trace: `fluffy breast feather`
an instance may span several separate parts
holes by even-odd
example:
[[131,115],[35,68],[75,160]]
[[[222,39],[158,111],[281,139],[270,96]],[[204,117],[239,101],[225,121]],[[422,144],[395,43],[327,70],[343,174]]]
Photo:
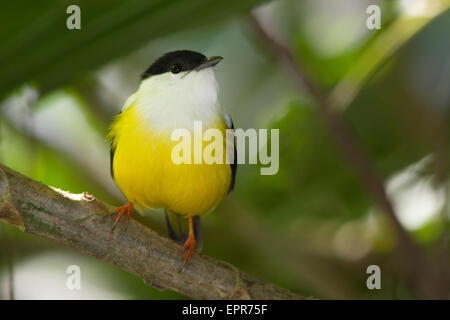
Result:
[[[133,104],[118,116],[111,129],[110,138],[115,149],[113,167],[115,181],[129,201],[134,201],[140,208],[165,208],[184,215],[199,215],[210,211],[220,203],[226,195],[230,185],[231,177],[231,170],[229,164],[181,164],[177,165],[172,162],[171,155],[172,149],[178,142],[170,140],[171,130],[156,130],[150,127],[139,113],[139,109]],[[204,130],[210,127],[219,128],[223,133],[224,148],[226,148],[225,130],[226,123],[222,120],[214,123],[210,123]]]

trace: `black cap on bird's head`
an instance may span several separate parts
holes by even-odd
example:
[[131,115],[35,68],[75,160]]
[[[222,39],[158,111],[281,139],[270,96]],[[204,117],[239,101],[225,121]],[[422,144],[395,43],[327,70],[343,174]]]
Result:
[[194,51],[186,50],[180,50],[171,52],[165,54],[159,58],[141,75],[141,79],[143,80],[151,76],[161,74],[168,72],[171,72],[175,74],[184,71],[189,71],[194,70],[198,71],[205,68],[213,66],[220,62],[223,58],[218,56],[215,56],[208,59],[207,57],[200,53]]

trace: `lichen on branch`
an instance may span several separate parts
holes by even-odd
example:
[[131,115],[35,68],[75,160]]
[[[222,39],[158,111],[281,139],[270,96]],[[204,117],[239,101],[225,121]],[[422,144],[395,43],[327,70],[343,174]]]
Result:
[[22,231],[35,234],[75,248],[84,253],[108,262],[142,278],[146,283],[159,289],[170,289],[195,299],[302,299],[303,296],[278,287],[244,273],[228,263],[200,254],[195,254],[187,266],[182,264],[182,249],[180,245],[131,219],[127,229],[123,228],[110,232],[115,218],[108,214],[109,206],[88,194],[73,194],[50,187],[26,177],[0,164],[0,221],[19,227]]

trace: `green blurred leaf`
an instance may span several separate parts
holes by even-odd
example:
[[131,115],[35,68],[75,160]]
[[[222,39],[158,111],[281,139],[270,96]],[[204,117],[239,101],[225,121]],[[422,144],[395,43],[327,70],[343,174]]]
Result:
[[[151,40],[164,35],[196,26],[212,24],[236,14],[243,13],[263,0],[231,0],[227,1],[199,0],[194,1],[180,0],[171,1],[159,0],[148,1],[136,0],[120,1],[122,0],[94,1],[83,0],[75,1],[19,1],[3,1],[0,5],[0,41],[2,45],[0,49],[0,98],[24,82],[35,82],[43,92],[65,85],[112,60],[129,53]],[[66,26],[66,19],[70,16],[66,12],[67,5],[76,4],[81,7],[81,30],[69,30]]]
[[350,104],[364,84],[380,69],[385,62],[430,21],[439,14],[448,15],[450,14],[449,8],[450,4],[448,0],[439,0],[433,5],[429,4],[429,10],[426,15],[420,16],[410,16],[405,14],[396,19],[387,29],[381,33],[355,61],[346,75],[340,81],[331,94],[330,99],[333,103],[333,107],[340,111],[344,110]]
[[239,196],[248,201],[265,215],[277,220],[279,224],[290,223],[299,217],[306,216],[317,218],[346,219],[364,214],[371,204],[370,198],[352,169],[339,150],[334,146],[327,129],[317,114],[316,109],[294,101],[287,107],[287,111],[281,119],[272,123],[271,128],[280,128],[279,150],[280,162],[279,171],[276,175],[268,176],[263,176],[254,168],[243,168],[239,173],[238,182]]

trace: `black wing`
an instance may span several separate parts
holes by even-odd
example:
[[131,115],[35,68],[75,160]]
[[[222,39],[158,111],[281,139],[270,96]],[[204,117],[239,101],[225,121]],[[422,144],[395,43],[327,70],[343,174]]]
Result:
[[[228,191],[229,194],[234,189],[236,172],[237,170],[237,156],[236,143],[236,139],[234,136],[234,154],[233,161],[234,162],[230,163],[231,173],[231,181]],[[234,125],[233,121],[230,115],[231,126],[229,127],[234,130]]]
[[[113,147],[113,138],[111,138],[110,151],[110,171],[111,177],[112,177],[114,181],[113,161],[114,159],[115,149],[117,148]],[[117,116],[121,114],[121,112],[119,112]]]
[[112,147],[112,146],[111,144],[110,155],[110,170],[111,176],[113,179],[114,181],[114,179],[113,162],[115,150],[116,149]]

